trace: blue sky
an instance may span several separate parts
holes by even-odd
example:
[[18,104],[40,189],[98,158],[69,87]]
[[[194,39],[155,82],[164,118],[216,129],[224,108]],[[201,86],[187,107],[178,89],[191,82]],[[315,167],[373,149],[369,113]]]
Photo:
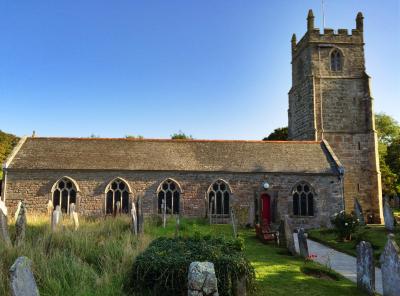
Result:
[[[104,137],[123,137],[128,134],[145,136],[151,138],[167,138],[179,129],[199,139],[261,139],[275,128],[287,125],[288,92],[291,85],[290,40],[293,32],[300,38],[305,33],[307,10],[312,8],[316,17],[316,25],[321,28],[321,0],[240,1],[236,0],[163,0],[121,1],[85,0],[80,1],[54,0],[7,1],[0,0],[0,129],[19,135],[30,135],[34,129],[39,136],[72,136],[83,137],[95,134]],[[398,54],[400,50],[400,6],[398,0],[325,0],[326,27],[351,29],[355,27],[355,15],[361,10],[365,18],[364,23],[367,71],[372,78],[372,93],[375,100],[375,110],[389,114],[400,122],[400,64]]]

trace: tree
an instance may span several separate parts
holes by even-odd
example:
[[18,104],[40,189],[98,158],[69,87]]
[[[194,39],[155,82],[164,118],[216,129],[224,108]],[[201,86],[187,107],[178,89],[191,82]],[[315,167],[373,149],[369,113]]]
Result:
[[[11,152],[12,150],[18,142],[19,138],[12,134],[9,134],[4,132],[0,130],[0,164],[4,164],[3,163]],[[3,176],[2,165],[0,165],[0,180],[1,180]]]
[[283,128],[278,128],[273,131],[269,136],[264,138],[263,141],[270,141],[275,140],[284,141],[288,140],[288,127],[281,127]]
[[171,139],[193,139],[192,135],[187,135],[183,132],[180,129],[178,133],[175,133],[171,135]]
[[398,122],[391,117],[383,113],[379,113],[375,115],[376,128],[379,142],[378,145],[382,185],[383,195],[391,196],[400,193],[400,126]]

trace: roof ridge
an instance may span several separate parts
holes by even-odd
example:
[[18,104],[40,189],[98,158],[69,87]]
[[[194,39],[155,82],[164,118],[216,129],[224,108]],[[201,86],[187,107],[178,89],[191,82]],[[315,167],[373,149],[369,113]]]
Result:
[[216,142],[225,143],[223,142],[231,143],[229,142],[236,143],[274,143],[295,144],[320,144],[322,141],[309,141],[289,140],[285,141],[281,140],[265,140],[267,141],[261,140],[228,140],[218,139],[214,140],[210,139],[171,139],[149,138],[145,138],[141,139],[137,138],[100,138],[78,137],[29,137],[28,139],[32,140],[38,139],[61,140],[71,140],[94,141],[110,141],[114,140],[125,141],[148,142],[172,142],[177,143],[182,142]]

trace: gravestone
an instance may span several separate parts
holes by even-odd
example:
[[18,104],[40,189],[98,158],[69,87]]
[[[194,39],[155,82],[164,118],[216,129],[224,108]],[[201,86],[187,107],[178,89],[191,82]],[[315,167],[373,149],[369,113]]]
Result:
[[213,208],[214,210],[215,204],[215,198],[213,195],[211,198],[209,209],[209,221],[210,225],[212,224]]
[[163,224],[163,228],[167,227],[166,226],[166,202],[165,198],[162,199],[162,203],[161,207],[162,205]]
[[251,226],[253,226],[254,225],[255,215],[254,203],[251,203],[249,206],[249,211],[248,222],[247,224]]
[[357,287],[365,291],[370,295],[373,295],[375,288],[375,270],[374,265],[373,250],[371,245],[369,242],[361,241],[357,246]]
[[137,218],[136,207],[135,202],[132,202],[131,213],[131,229],[133,234],[136,235],[137,235],[137,230],[138,232],[137,225]]
[[210,262],[192,262],[189,267],[188,278],[188,296],[218,296],[217,279],[215,273],[214,264]]
[[24,241],[25,237],[26,225],[26,220],[25,207],[24,203],[21,202],[18,213],[18,217],[17,217],[15,225],[16,231],[16,236],[15,245],[18,246],[22,245]]
[[246,281],[246,277],[244,276],[241,277],[232,281],[233,285],[233,295],[236,296],[247,296],[247,290]]
[[142,198],[140,195],[138,198],[138,203],[137,212],[138,212],[137,216],[138,220],[138,232],[139,234],[143,234],[144,232],[144,218],[143,213]]
[[54,209],[54,206],[52,200],[49,200],[47,206],[47,212],[49,217],[51,217]]
[[298,232],[298,240],[300,255],[301,256],[304,258],[310,257],[309,256],[309,254],[308,245],[306,233],[305,234],[304,228],[300,228]]
[[19,256],[11,267],[9,271],[10,275],[10,280],[11,296],[39,296],[39,292],[36,283],[35,279],[31,270],[31,260],[24,256],[20,257]]
[[59,205],[57,205],[55,210],[53,211],[52,218],[52,222],[51,227],[52,231],[55,231],[60,223],[61,223],[62,219],[62,215],[61,210]]
[[354,200],[354,211],[355,215],[358,220],[360,226],[365,226],[365,221],[361,205],[356,197]]
[[75,203],[71,203],[69,207],[70,218],[73,218],[73,213],[76,212],[76,207]]
[[391,208],[387,200],[388,199],[385,199],[384,204],[384,218],[385,228],[390,231],[393,232],[395,228],[395,220],[392,209]]
[[79,227],[79,224],[78,213],[74,211],[71,215],[73,220],[74,226],[75,231],[77,231]]
[[19,201],[17,207],[16,211],[14,215],[14,221],[17,221],[18,216],[21,208],[22,202],[23,201]]
[[232,206],[230,210],[231,212],[231,221],[232,227],[234,238],[238,237],[237,236],[237,229],[236,220],[235,213],[233,208]]
[[278,229],[278,243],[279,247],[287,246],[286,245],[285,227],[285,225],[284,220],[280,220],[280,223]]
[[382,276],[383,296],[396,296],[400,295],[400,251],[399,247],[395,241],[393,233],[388,235],[388,240],[382,253],[380,259]]
[[293,255],[297,254],[296,253],[294,240],[292,226],[291,228],[291,223],[290,219],[288,215],[285,215],[284,220],[284,226],[285,234],[286,246],[289,252]]
[[398,209],[400,208],[400,196],[396,195],[395,197],[394,195],[394,200],[395,208]]
[[115,205],[115,209],[114,216],[118,215],[119,213],[120,215],[121,206],[120,201],[117,201]]
[[176,219],[175,230],[175,237],[179,236],[180,220],[180,216],[178,215],[176,215]]
[[8,226],[8,219],[7,215],[8,213],[7,208],[2,200],[0,200],[0,232],[1,238],[8,247],[11,247],[11,240],[9,235]]

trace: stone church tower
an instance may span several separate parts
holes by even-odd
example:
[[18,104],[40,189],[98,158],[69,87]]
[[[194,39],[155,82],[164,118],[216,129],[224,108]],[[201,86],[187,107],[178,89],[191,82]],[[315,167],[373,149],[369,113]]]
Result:
[[292,36],[292,87],[289,93],[289,140],[326,140],[330,145],[344,167],[344,186],[345,208],[347,212],[352,211],[355,197],[359,199],[365,213],[373,214],[376,222],[382,221],[382,207],[381,184],[377,146],[377,140],[369,81],[370,77],[366,74],[364,52],[363,27],[363,16],[359,12],[356,18],[356,28],[349,34],[347,29],[339,29],[337,33],[330,29],[325,28],[322,34],[314,25],[314,16],[310,9],[307,19],[307,31],[300,41],[296,43],[296,35]]

